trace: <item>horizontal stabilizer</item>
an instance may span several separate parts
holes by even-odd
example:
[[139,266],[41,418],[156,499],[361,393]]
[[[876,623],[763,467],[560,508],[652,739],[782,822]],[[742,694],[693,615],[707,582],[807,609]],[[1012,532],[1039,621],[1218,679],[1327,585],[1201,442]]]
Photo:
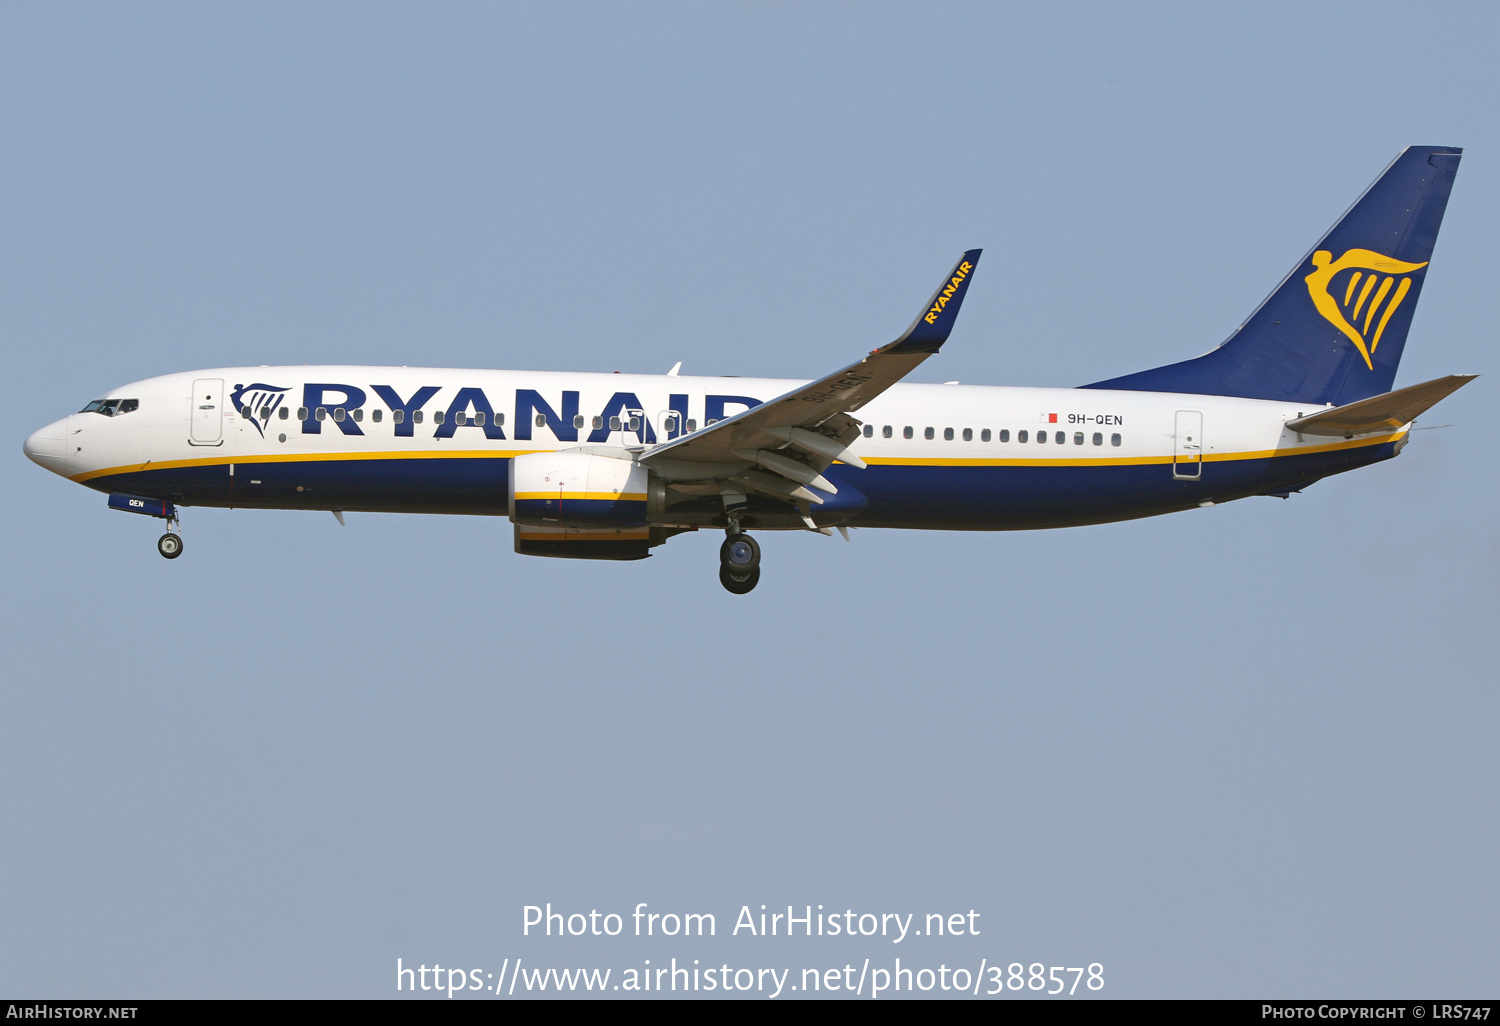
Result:
[[1473,379],[1478,375],[1451,375],[1288,421],[1287,428],[1303,434],[1346,436],[1394,429],[1411,422],[1418,416]]

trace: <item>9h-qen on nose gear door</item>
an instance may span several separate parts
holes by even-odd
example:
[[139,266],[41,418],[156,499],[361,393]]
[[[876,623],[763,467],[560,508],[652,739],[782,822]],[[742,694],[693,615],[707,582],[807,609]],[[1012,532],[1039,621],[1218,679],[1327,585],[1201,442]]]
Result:
[[190,445],[218,445],[222,443],[223,420],[223,399],[224,379],[196,379],[193,384],[191,415]]
[[1203,416],[1201,411],[1180,410],[1175,413],[1175,426],[1173,448],[1173,478],[1185,480],[1199,480],[1201,476],[1203,445]]

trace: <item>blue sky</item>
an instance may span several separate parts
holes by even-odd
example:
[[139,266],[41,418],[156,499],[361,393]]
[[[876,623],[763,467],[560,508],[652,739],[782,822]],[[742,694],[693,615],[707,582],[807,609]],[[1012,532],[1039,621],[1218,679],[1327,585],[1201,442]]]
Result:
[[[0,634],[0,992],[42,996],[388,996],[396,960],[490,969],[506,958],[620,968],[673,957],[802,968],[901,955],[927,963],[1103,963],[1110,996],[1378,996],[1488,993],[1495,985],[1497,485],[1488,407],[1497,203],[1496,18],[1489,5],[1265,4],[1261,5],[703,5],[9,4],[0,10],[0,289],[5,563]],[[679,537],[643,564],[602,565],[517,557],[502,520],[187,510],[185,557],[169,563],[152,551],[155,526],[31,465],[19,451],[25,434],[127,381],[195,367],[322,362],[556,369],[816,376],[897,335],[962,249],[986,247],[954,337],[917,380],[1070,386],[1188,357],[1219,343],[1405,144],[1467,148],[1397,384],[1463,371],[1487,375],[1440,406],[1400,458],[1278,500],[1266,497],[1137,523],[1006,535],[858,531],[852,544],[805,534],[766,537],[763,583],[745,600],[720,590],[712,535]],[[742,904],[908,912],[980,910],[983,934],[898,950],[866,941],[758,943],[722,935]],[[561,909],[714,911],[722,926],[712,943],[521,937],[521,907],[550,901]]]

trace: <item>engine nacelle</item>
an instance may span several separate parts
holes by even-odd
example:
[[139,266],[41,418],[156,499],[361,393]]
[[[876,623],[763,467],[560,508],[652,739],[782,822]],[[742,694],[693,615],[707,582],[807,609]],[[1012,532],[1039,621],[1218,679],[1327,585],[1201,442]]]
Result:
[[650,554],[649,549],[663,542],[663,528],[587,529],[518,525],[514,525],[515,550],[518,554],[562,558],[609,560],[635,560],[647,558]]
[[526,454],[512,459],[510,477],[509,514],[514,524],[544,527],[605,529],[644,526],[648,524],[648,503],[649,471],[636,461],[574,449]]

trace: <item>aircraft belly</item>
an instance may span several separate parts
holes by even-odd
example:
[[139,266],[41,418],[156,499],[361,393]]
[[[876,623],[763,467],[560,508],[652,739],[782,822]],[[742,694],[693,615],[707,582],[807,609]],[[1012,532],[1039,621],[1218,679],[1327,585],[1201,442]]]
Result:
[[864,527],[955,530],[1016,530],[1088,525],[1133,519],[1194,508],[1205,502],[1218,503],[1265,493],[1274,488],[1300,484],[1391,458],[1398,450],[1393,442],[1379,445],[1280,457],[1207,462],[1200,480],[1174,480],[1169,464],[1002,466],[873,465],[863,472],[839,465],[829,469],[835,484],[856,483],[867,499],[867,509],[849,522]]
[[[1255,495],[1378,462],[1396,454],[1397,443],[1270,458],[1207,460],[1200,480],[1175,480],[1167,463],[1111,465],[872,465],[863,471],[838,463],[825,472],[841,490],[864,497],[864,509],[849,509],[843,522],[864,527],[963,530],[1012,530],[1085,525],[1137,518]],[[232,476],[227,463],[130,471],[93,478],[84,483],[97,490],[164,498],[185,506],[506,515],[510,459],[498,457],[342,459],[235,463]],[[789,505],[757,496],[764,529],[797,528],[802,523]],[[722,513],[717,498],[692,503],[691,523],[710,523]]]
[[139,471],[91,479],[85,483],[96,489],[164,497],[185,506],[493,515],[507,515],[509,458],[503,457],[446,459],[402,458],[268,462],[236,462],[231,476],[228,464]]

